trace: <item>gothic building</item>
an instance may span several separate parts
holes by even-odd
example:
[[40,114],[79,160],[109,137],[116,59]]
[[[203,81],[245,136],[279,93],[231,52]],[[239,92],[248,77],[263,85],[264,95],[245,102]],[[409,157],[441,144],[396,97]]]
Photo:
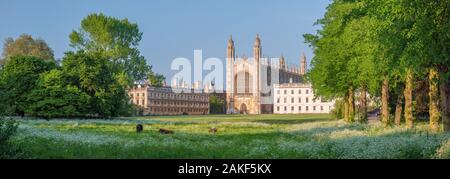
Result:
[[238,58],[236,56],[234,42],[231,36],[228,42],[226,73],[226,90],[227,112],[229,114],[234,114],[238,113],[243,114],[269,114],[273,113],[274,102],[273,93],[273,84],[296,83],[302,82],[302,78],[306,73],[307,69],[306,58],[303,53],[300,59],[300,66],[286,64],[283,54],[279,59],[273,60],[267,57],[262,57],[262,48],[260,36],[258,34],[254,43],[253,52],[253,58],[248,58],[245,56]]

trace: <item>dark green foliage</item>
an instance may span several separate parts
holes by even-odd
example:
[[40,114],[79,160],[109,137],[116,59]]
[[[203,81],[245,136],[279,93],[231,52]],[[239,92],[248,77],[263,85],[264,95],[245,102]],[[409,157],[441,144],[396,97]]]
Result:
[[19,125],[18,121],[8,118],[4,117],[0,112],[0,159],[20,159],[27,158],[29,157],[25,151],[24,153],[24,151],[21,144],[16,143],[12,137],[17,133],[17,130]]
[[219,96],[215,94],[211,94],[210,97],[210,101],[209,99],[210,105],[210,114],[224,114],[225,112],[225,101],[219,97]]
[[4,145],[12,135],[16,132],[18,125],[18,123],[14,120],[10,119],[6,119],[6,118],[0,116],[0,146]]
[[15,120],[9,119],[4,118],[6,117],[0,116],[0,159],[7,158],[15,158],[14,155],[17,155],[19,152],[13,145],[8,142],[12,135],[13,136],[16,132],[18,127],[18,123]]
[[54,63],[47,62],[35,57],[14,57],[10,59],[1,73],[1,92],[3,111],[8,110],[14,112],[18,115],[28,115],[47,118],[62,117],[107,117],[127,115],[131,114],[133,109],[129,103],[125,88],[126,80],[122,75],[113,73],[112,66],[112,62],[103,56],[97,53],[88,54],[80,51],[76,53],[67,53],[63,60],[61,69],[55,69]]
[[112,62],[98,53],[94,53],[88,54],[81,51],[76,53],[67,53],[63,61],[62,71],[66,76],[67,84],[78,87],[80,91],[90,96],[90,102],[86,105],[89,106],[88,114],[95,116],[103,117],[120,116],[118,115],[130,114],[132,107],[128,102],[129,100],[125,89],[123,76],[114,74],[112,68]]
[[90,97],[85,93],[75,86],[66,84],[64,81],[64,75],[62,71],[56,69],[43,74],[42,75],[38,82],[38,86],[33,90],[30,93],[27,100],[30,104],[26,110],[27,114],[34,116],[46,118],[63,117],[73,117],[84,116],[88,110],[89,107]]
[[12,112],[18,115],[24,115],[24,112],[27,107],[29,103],[27,100],[27,95],[35,88],[37,80],[39,79],[41,73],[43,73],[52,69],[56,66],[54,62],[47,62],[39,58],[30,56],[14,56],[9,59],[1,73],[0,80],[0,86],[1,90],[0,95],[2,103],[4,108],[0,109],[4,112]]

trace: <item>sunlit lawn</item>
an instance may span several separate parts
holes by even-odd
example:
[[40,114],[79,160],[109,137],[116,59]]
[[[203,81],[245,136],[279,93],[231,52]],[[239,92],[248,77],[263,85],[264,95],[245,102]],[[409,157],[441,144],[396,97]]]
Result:
[[[33,119],[21,120],[18,134],[12,138],[11,143],[22,148],[25,158],[172,158],[269,158],[450,158],[450,135],[441,133],[437,134],[427,134],[426,129],[426,124],[419,124],[415,130],[408,130],[404,128],[394,127],[385,129],[377,124],[347,124],[341,121],[333,120],[327,115],[211,115],[207,116],[137,117],[108,120],[37,120]],[[135,132],[135,124],[144,124],[144,132],[139,134]],[[158,132],[161,128],[173,130],[174,135],[165,135]],[[209,133],[210,127],[219,129],[216,134]]]

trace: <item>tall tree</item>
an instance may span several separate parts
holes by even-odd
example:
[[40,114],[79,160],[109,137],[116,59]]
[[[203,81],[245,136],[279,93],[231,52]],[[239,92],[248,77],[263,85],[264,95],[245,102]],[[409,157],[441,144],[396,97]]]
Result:
[[107,117],[129,115],[131,108],[124,84],[126,81],[124,75],[120,75],[114,74],[112,62],[101,54],[99,53],[86,53],[81,51],[76,53],[70,52],[66,53],[66,54],[62,61],[62,71],[66,77],[67,86],[75,86],[82,92],[90,96],[90,100],[89,105],[91,110],[86,113],[94,116]]
[[23,55],[26,56],[35,56],[45,60],[54,60],[54,56],[53,51],[45,41],[39,38],[38,39],[34,39],[31,35],[23,34],[16,39],[14,39],[10,37],[6,39],[3,48],[3,53],[1,58],[0,59],[0,66],[4,65],[7,59],[13,56]]
[[89,53],[92,52],[98,53],[106,58],[111,60],[112,64],[112,68],[117,75],[124,71],[127,76],[130,85],[135,81],[140,81],[145,79],[151,73],[151,66],[147,64],[146,60],[140,53],[137,47],[142,38],[143,33],[139,31],[138,25],[130,22],[126,19],[118,19],[106,16],[102,13],[98,14],[90,14],[82,20],[80,29],[77,31],[73,31],[70,35],[70,45],[78,50],[82,50]]
[[428,68],[430,107],[429,105],[430,121],[430,128],[432,131],[436,131],[440,129],[440,120],[444,121],[444,130],[450,130],[450,120],[448,115],[447,96],[448,94],[445,89],[448,88],[448,81],[450,74],[448,69],[450,65],[450,20],[450,3],[445,0],[428,1],[418,0],[413,0],[404,3],[406,8],[411,9],[411,17],[413,17],[415,21],[414,28],[410,32],[411,37],[415,39],[416,48],[421,51],[422,56],[421,65]]
[[[407,126],[410,128],[414,127],[413,105],[415,84],[415,80],[423,81],[427,77],[429,89],[429,99],[430,129],[436,131],[440,129],[440,120],[444,121],[444,130],[450,130],[448,102],[450,55],[449,51],[450,43],[450,28],[449,13],[450,3],[446,0],[438,0],[434,1],[424,0],[335,0],[328,8],[324,18],[319,20],[318,24],[322,25],[323,29],[318,31],[318,35],[305,35],[306,39],[313,47],[316,55],[312,62],[313,68],[310,74],[310,78],[317,94],[325,96],[336,96],[343,97],[347,103],[345,109],[346,120],[351,121],[353,95],[354,91],[359,91],[363,95],[366,87],[377,89],[377,85],[368,82],[373,81],[381,84],[382,112],[382,122],[387,126],[390,122],[390,107],[392,103],[396,103],[395,123],[400,124],[402,99],[405,100],[404,114]],[[358,70],[362,67],[376,67],[372,70]],[[394,96],[396,100],[389,100],[389,96]],[[366,75],[362,72],[371,72]]]
[[450,32],[447,30],[450,29],[449,14],[450,3],[445,0],[429,1],[425,0],[396,0],[380,1],[372,0],[371,2],[377,6],[373,9],[379,9],[373,15],[386,22],[384,28],[379,31],[383,32],[380,36],[384,41],[385,44],[390,43],[391,53],[399,57],[399,62],[398,69],[404,69],[403,74],[405,82],[405,117],[408,127],[413,127],[412,104],[413,79],[417,78],[423,78],[428,74],[429,88],[430,129],[435,131],[439,129],[439,121],[441,118],[446,119],[441,113],[449,110],[445,107],[440,109],[440,104],[446,104],[445,92],[439,92],[446,87],[439,88],[440,85],[445,85],[449,74],[447,69],[450,64],[449,50],[450,42]]
[[364,12],[359,9],[365,2],[345,1],[334,1],[328,8],[324,18],[321,19],[316,23],[322,25],[323,29],[318,31],[316,35],[307,34],[304,36],[307,42],[314,48],[315,56],[312,61],[312,69],[309,74],[313,86],[317,95],[327,98],[339,97],[344,98],[344,117],[346,121],[353,122],[355,110],[354,98],[355,92],[359,92],[360,96],[360,117],[357,119],[361,122],[367,122],[366,95],[368,91],[372,92],[377,90],[379,78],[375,78],[378,73],[375,61],[375,53],[377,46],[370,40],[371,33],[367,29],[375,23],[372,19],[364,16]]

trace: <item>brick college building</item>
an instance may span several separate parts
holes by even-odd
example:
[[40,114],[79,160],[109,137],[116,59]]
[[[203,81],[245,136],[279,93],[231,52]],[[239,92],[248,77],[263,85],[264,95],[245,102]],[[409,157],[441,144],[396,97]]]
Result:
[[162,87],[158,88],[147,85],[136,85],[133,89],[129,90],[130,102],[131,102],[140,107],[138,115],[181,115],[185,114],[190,115],[202,115],[209,114],[209,94],[201,90],[188,89],[182,88]]

